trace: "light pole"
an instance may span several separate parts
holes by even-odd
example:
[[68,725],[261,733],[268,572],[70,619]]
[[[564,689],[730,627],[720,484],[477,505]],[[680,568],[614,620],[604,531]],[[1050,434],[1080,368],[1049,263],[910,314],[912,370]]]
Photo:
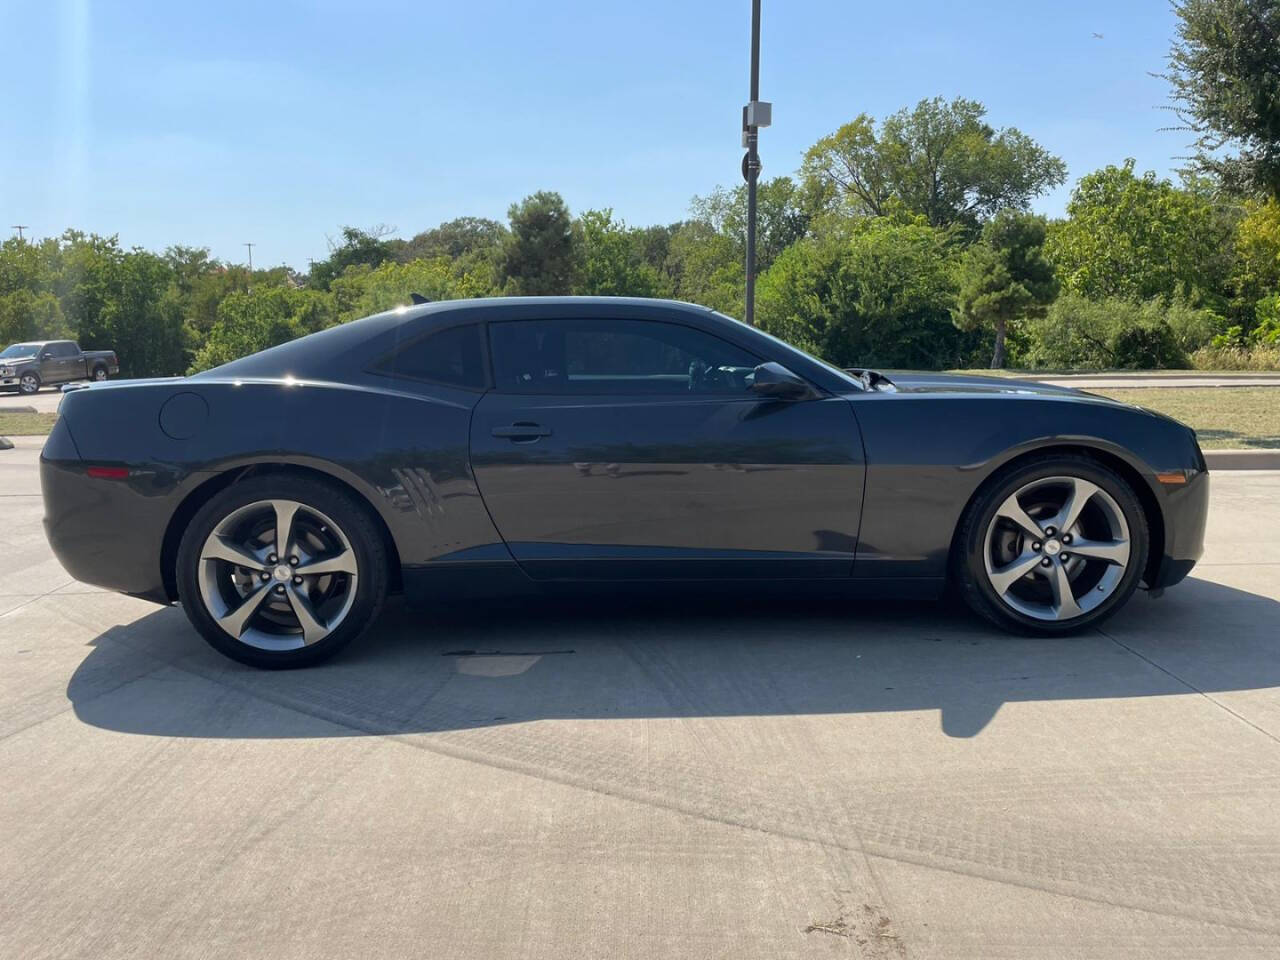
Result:
[[18,233],[18,237],[21,242],[24,238],[23,231],[29,228],[29,225],[12,225],[11,229],[15,229]]
[[745,322],[754,326],[756,220],[757,216],[757,184],[761,165],[758,153],[758,129],[770,125],[772,103],[759,101],[759,63],[761,0],[752,0],[750,75],[750,100],[743,109],[743,146],[748,150],[743,159],[742,171],[747,184],[747,209]]

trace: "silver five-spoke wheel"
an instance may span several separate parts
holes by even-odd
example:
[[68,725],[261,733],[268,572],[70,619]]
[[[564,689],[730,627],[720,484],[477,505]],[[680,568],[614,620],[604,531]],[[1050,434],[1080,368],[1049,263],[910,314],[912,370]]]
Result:
[[1041,621],[1070,621],[1090,613],[1111,597],[1124,579],[1131,560],[1131,536],[1124,512],[1111,493],[1085,478],[1064,475],[1038,478],[1019,487],[999,504],[987,527],[982,551],[988,583],[1002,602],[1022,615]]
[[263,651],[289,651],[316,644],[337,629],[349,614],[357,592],[360,571],[351,540],[333,520],[311,507],[290,499],[271,499],[253,502],[233,510],[215,525],[200,548],[197,579],[201,601],[214,621],[232,638]]

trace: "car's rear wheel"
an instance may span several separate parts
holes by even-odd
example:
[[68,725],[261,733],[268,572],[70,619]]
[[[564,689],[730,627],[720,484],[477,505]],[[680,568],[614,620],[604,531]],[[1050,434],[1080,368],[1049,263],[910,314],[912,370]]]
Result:
[[102,365],[98,365],[93,368],[91,376],[94,381],[104,381],[108,379],[108,372],[106,367]]
[[965,598],[973,609],[1001,626],[1025,632],[1053,634],[1071,633],[1100,622],[1129,600],[1145,568],[1149,546],[1148,524],[1137,496],[1125,479],[1103,464],[1085,456],[1063,455],[1026,462],[996,478],[971,504],[963,519],[959,539],[958,576]]
[[39,390],[41,385],[41,381],[38,375],[33,372],[28,372],[21,375],[19,381],[19,393],[25,395],[35,395]]
[[313,478],[278,475],[237,482],[212,498],[194,517],[183,538],[178,557],[177,579],[180,598],[191,622],[212,646],[233,659],[258,667],[287,668],[311,665],[332,656],[367,629],[381,608],[388,584],[386,552],[368,507],[334,485]]

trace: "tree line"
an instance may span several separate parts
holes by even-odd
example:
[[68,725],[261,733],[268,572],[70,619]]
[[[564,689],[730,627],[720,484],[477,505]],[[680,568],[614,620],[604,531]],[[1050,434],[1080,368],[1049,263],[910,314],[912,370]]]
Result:
[[[977,100],[931,98],[879,120],[863,113],[811,146],[797,172],[760,183],[756,321],[764,328],[841,365],[930,368],[1018,365],[1039,368],[1280,367],[1280,43],[1280,5],[1273,0],[1187,0],[1176,6],[1180,23],[1167,71],[1178,121],[1196,137],[1196,153],[1176,184],[1124,161],[1084,175],[1075,183],[1065,217],[1051,220],[1028,211],[1032,200],[1067,180],[1063,161],[1015,127],[994,127]],[[506,222],[464,216],[404,238],[387,228],[345,228],[305,274],[286,267],[254,270],[212,258],[206,248],[174,246],[160,253],[120,246],[118,239],[70,230],[55,238],[6,240],[0,247],[0,342],[75,336],[86,349],[115,348],[129,377],[200,371],[286,340],[408,302],[411,292],[436,300],[497,295],[618,295],[678,298],[741,316],[744,285],[746,191],[739,186],[694,198],[685,221],[647,226],[627,225],[606,208],[572,213],[559,194],[543,190],[511,205]]]

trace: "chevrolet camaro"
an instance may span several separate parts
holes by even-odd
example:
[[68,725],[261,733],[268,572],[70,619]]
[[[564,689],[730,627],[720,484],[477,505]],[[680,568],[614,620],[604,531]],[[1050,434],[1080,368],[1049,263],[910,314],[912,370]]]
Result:
[[179,602],[208,643],[232,658],[261,667],[295,667],[327,658],[370,628],[389,592],[423,602],[481,602],[487,597],[570,588],[603,593],[629,586],[791,590],[814,584],[859,597],[934,596],[950,585],[978,614],[1011,629],[1058,635],[1096,624],[1126,602],[1140,584],[1154,595],[1185,577],[1202,551],[1208,494],[1207,469],[1193,431],[1173,420],[1114,400],[1022,380],[837,369],[777,339],[706,308],[665,301],[601,298],[461,300],[402,308],[341,325],[186,378],[98,383],[67,391],[40,460],[47,536],[60,562],[79,580],[162,603]]

